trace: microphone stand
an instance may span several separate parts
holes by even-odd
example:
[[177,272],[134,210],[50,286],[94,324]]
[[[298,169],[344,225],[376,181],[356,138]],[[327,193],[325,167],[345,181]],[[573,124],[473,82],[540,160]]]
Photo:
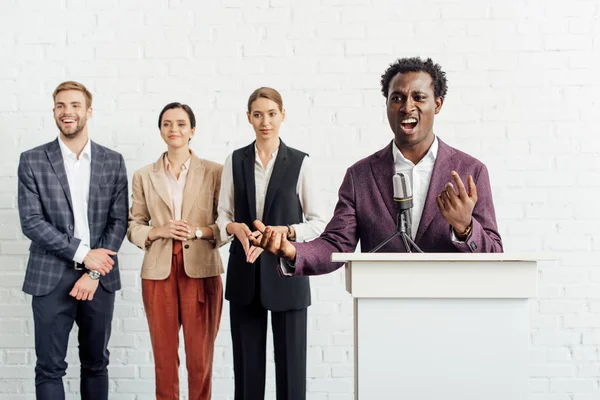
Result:
[[424,252],[420,249],[407,232],[407,227],[410,223],[411,215],[408,213],[409,209],[405,209],[398,212],[396,220],[396,231],[376,247],[369,251],[369,253],[373,253],[378,251],[380,249],[395,237],[400,236],[405,248],[408,253],[412,253],[411,245],[416,252],[422,253]]

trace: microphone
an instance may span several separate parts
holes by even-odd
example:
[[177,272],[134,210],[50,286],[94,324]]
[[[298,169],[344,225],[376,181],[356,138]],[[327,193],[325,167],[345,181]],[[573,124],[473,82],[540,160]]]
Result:
[[413,199],[412,190],[409,178],[405,173],[398,173],[393,176],[393,199],[397,206],[398,210],[396,221],[396,230],[392,235],[388,237],[381,243],[369,251],[370,254],[378,251],[395,237],[400,237],[407,252],[412,252],[411,247],[416,251],[421,253],[423,252],[411,237],[411,232],[412,218],[410,210],[413,206]]
[[399,210],[403,211],[413,208],[413,199],[412,190],[408,176],[401,172],[393,175],[393,197],[398,206]]

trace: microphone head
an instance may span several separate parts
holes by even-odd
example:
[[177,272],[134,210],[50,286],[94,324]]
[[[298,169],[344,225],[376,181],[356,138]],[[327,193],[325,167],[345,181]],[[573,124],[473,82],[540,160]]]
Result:
[[407,175],[403,173],[398,173],[393,176],[393,193],[394,201],[396,201],[402,209],[408,209],[413,207],[413,201],[412,190],[409,179]]

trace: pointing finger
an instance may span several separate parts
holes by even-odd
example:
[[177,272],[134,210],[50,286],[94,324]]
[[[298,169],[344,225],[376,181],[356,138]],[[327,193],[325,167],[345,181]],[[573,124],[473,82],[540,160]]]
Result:
[[459,175],[456,171],[452,171],[452,175],[455,183],[458,190],[458,196],[462,199],[466,198],[467,197],[467,193],[466,192],[465,187]]
[[458,198],[458,196],[456,192],[452,183],[448,182],[445,187],[445,191],[444,189],[445,194],[450,201],[455,203]]

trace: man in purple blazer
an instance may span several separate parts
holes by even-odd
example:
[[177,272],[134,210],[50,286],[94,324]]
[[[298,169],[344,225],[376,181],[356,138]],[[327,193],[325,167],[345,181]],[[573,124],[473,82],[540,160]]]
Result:
[[[257,232],[248,238],[253,246],[260,247],[287,260],[281,263],[283,274],[296,276],[325,274],[334,271],[343,264],[329,261],[333,252],[353,252],[360,240],[362,252],[368,252],[395,231],[397,210],[393,198],[393,176],[400,171],[410,178],[413,190],[414,204],[412,211],[412,236],[418,246],[425,252],[502,252],[503,248],[497,227],[488,172],[484,164],[469,155],[451,147],[435,136],[433,130],[434,118],[441,110],[447,91],[446,77],[440,66],[430,59],[404,58],[393,63],[381,77],[382,92],[386,100],[388,120],[395,139],[383,149],[359,161],[348,169],[339,191],[339,198],[333,217],[320,237],[307,243],[291,243],[285,236],[256,221]],[[406,252],[401,239],[397,236],[378,251],[385,252]],[[257,251],[248,251],[250,261],[257,257]]]

